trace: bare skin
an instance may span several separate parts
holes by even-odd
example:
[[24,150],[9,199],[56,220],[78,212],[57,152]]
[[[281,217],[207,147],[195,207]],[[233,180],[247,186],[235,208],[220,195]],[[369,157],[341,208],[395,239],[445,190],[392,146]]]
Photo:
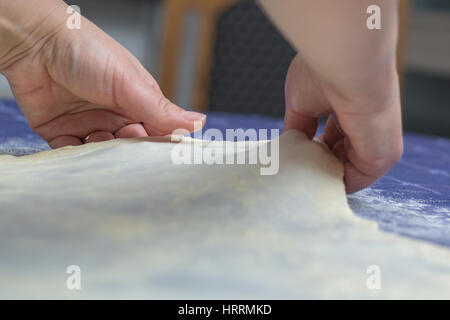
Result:
[[[31,8],[30,15],[24,24],[29,29],[14,37],[2,37],[7,43],[1,42],[0,61],[0,70],[7,78],[17,101],[32,129],[47,141],[54,148],[70,145],[79,145],[85,142],[103,141],[117,138],[140,137],[170,134],[175,129],[182,128],[193,132],[195,120],[205,123],[206,115],[185,111],[165,98],[154,78],[145,69],[132,54],[89,21],[83,18],[80,30],[71,30],[66,27],[66,6],[62,1],[46,0],[37,2],[26,0],[28,7],[22,3],[23,7]],[[11,8],[7,1],[0,0],[2,16],[0,27],[6,34],[14,25],[7,17],[13,17],[17,8]],[[22,19],[28,13],[25,9],[21,14]]]
[[369,30],[366,26],[366,9],[374,1],[362,0],[342,0],[338,1],[320,0],[285,0],[281,1],[267,0],[260,0],[263,7],[276,24],[299,52],[292,62],[286,78],[286,103],[285,130],[295,129],[304,132],[311,139],[315,136],[319,117],[331,115],[326,124],[324,133],[320,137],[344,163],[346,190],[350,193],[360,190],[370,185],[385,174],[401,157],[403,149],[399,84],[396,65],[397,21],[397,2],[390,0],[380,0],[375,2],[381,7],[382,17],[382,30]]

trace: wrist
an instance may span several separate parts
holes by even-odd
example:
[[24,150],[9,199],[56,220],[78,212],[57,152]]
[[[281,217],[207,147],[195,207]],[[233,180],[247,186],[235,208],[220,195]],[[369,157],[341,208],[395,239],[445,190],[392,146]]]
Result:
[[48,39],[62,28],[67,18],[65,11],[67,6],[62,0],[0,0],[0,73],[31,52],[36,48],[45,43]]

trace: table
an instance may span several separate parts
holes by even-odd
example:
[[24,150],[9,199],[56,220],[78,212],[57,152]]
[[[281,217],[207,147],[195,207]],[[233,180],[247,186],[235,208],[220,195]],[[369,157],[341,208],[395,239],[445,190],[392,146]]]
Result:
[[[431,242],[438,245],[450,248],[450,140],[444,138],[425,136],[409,133],[404,133],[404,139],[405,149],[403,157],[392,170],[372,186],[349,196],[348,201],[355,214],[363,218],[376,221],[381,230]],[[15,102],[11,100],[0,100],[0,153],[23,155],[49,149],[48,145],[38,136],[30,130],[25,118]],[[282,129],[284,121],[256,115],[249,115],[209,112],[206,128],[216,128],[224,132],[226,128]]]

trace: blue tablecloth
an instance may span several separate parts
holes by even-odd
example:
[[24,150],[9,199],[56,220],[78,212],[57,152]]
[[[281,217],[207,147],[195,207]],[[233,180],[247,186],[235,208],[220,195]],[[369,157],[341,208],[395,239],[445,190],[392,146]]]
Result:
[[[437,137],[429,137],[405,133],[405,151],[402,159],[388,174],[369,188],[349,196],[349,203],[356,214],[364,218],[376,221],[382,230],[410,237],[426,240],[445,247],[450,247],[450,140]],[[0,100],[0,153],[7,153],[17,155],[30,154],[50,147],[38,136],[31,131],[24,117],[13,100]],[[217,128],[224,132],[226,128],[250,128],[261,129],[277,128],[282,129],[283,121],[255,115],[251,116],[225,113],[209,113],[206,128]]]

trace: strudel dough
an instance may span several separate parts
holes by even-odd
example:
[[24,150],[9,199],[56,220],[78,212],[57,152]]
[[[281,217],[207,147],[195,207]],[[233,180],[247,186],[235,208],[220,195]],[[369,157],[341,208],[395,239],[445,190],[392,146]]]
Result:
[[[357,218],[348,206],[342,180],[343,168],[337,159],[320,143],[308,141],[302,133],[291,131],[280,136],[280,162],[278,175],[260,175],[259,165],[175,165],[171,160],[171,151],[175,145],[164,138],[121,140],[70,147],[23,157],[0,156],[0,298],[179,298],[183,299],[216,298],[450,298],[450,257],[449,250],[411,239],[380,232],[375,223]],[[81,271],[81,290],[69,290],[66,286],[67,266],[78,265]],[[245,152],[266,142],[238,142],[238,152]],[[220,148],[221,142],[203,144],[203,148]],[[192,139],[182,138],[180,143],[192,143]],[[373,287],[374,276],[378,286]]]

